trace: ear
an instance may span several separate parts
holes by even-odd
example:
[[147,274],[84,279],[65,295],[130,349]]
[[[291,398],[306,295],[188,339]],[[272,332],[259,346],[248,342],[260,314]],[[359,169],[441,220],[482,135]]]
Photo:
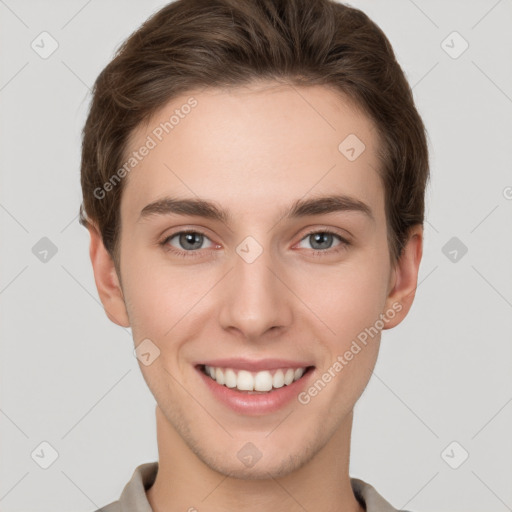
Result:
[[119,279],[117,273],[112,257],[105,247],[97,227],[91,224],[88,228],[91,239],[89,252],[93,268],[95,281],[99,296],[109,319],[116,324],[123,327],[129,327],[130,324]]
[[420,262],[422,257],[423,245],[423,226],[419,224],[411,227],[409,233],[408,239],[400,257],[391,273],[389,291],[386,301],[386,307],[385,311],[391,311],[395,312],[394,316],[388,315],[383,329],[390,329],[401,323],[411,308],[415,295]]

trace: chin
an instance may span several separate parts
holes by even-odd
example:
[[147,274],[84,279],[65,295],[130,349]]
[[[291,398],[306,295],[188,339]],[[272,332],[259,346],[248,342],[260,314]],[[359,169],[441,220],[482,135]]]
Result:
[[[291,453],[292,446],[280,442],[280,449],[273,447],[271,442],[267,442],[267,448],[257,449],[258,440],[253,443],[249,441],[241,444],[240,442],[233,443],[234,449],[222,449],[216,454],[209,453],[206,446],[205,451],[194,449],[195,453],[202,462],[213,470],[225,476],[242,480],[261,480],[284,477],[306,465],[314,456],[318,448],[310,444],[302,443],[300,448]],[[232,457],[226,456],[229,452],[233,453]]]

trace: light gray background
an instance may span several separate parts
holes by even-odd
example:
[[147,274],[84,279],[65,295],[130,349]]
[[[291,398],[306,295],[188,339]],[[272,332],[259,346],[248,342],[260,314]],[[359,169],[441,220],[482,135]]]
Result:
[[[395,329],[383,333],[381,351],[374,375],[356,408],[350,474],[371,483],[393,506],[416,511],[512,511],[512,348],[512,222],[512,0],[438,1],[416,0],[359,0],[350,4],[365,11],[386,33],[413,88],[417,106],[427,126],[431,151],[432,181],[428,190],[424,253],[415,303],[405,321]],[[120,43],[150,15],[164,5],[163,1],[90,0],[56,1],[0,0],[0,137],[1,177],[0,188],[1,258],[0,274],[1,340],[1,434],[0,509],[6,512],[91,510],[117,499],[136,466],[157,459],[153,398],[140,373],[129,332],[109,322],[98,299],[88,254],[89,235],[76,219],[81,198],[79,175],[81,133],[90,99],[89,89]],[[45,30],[60,44],[51,56],[43,60],[30,45]],[[440,44],[455,30],[470,44],[459,58],[450,57]],[[58,453],[58,459],[44,470],[30,456],[46,440]],[[44,264],[31,250],[42,237],[48,237],[59,251]],[[455,236],[469,249],[453,263],[441,250]],[[449,467],[459,462],[464,449],[470,456],[457,470]],[[457,52],[462,40],[446,41]],[[444,449],[455,440],[458,444],[453,451]]]

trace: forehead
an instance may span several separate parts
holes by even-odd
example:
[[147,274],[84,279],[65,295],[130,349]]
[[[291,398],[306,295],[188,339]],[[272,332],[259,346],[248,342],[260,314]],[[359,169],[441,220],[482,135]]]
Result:
[[256,85],[225,89],[207,89],[191,92],[172,99],[145,123],[141,124],[130,138],[125,157],[125,162],[138,151],[137,163],[129,171],[125,180],[121,208],[122,217],[133,222],[145,205],[167,195],[213,199],[240,216],[264,209],[268,211],[310,194],[343,193],[357,198],[383,211],[383,191],[377,170],[381,166],[377,154],[379,139],[376,128],[372,121],[341,94],[323,86],[301,87],[264,82]]

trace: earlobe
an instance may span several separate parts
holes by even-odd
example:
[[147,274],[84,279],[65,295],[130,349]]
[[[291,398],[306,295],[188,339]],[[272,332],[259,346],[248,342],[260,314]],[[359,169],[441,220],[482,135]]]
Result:
[[384,314],[388,311],[393,311],[392,315],[387,315],[389,320],[385,322],[384,329],[389,329],[396,326],[405,318],[411,307],[414,299],[417,286],[419,267],[422,258],[423,242],[423,226],[418,224],[410,228],[408,239],[401,255],[393,271],[394,277],[394,283],[391,287],[386,302],[386,307]]
[[88,228],[91,238],[89,251],[94,274],[95,281],[99,296],[108,317],[111,321],[122,327],[129,327],[130,324],[120,283],[112,257],[105,247],[100,234],[96,226],[91,225]]

